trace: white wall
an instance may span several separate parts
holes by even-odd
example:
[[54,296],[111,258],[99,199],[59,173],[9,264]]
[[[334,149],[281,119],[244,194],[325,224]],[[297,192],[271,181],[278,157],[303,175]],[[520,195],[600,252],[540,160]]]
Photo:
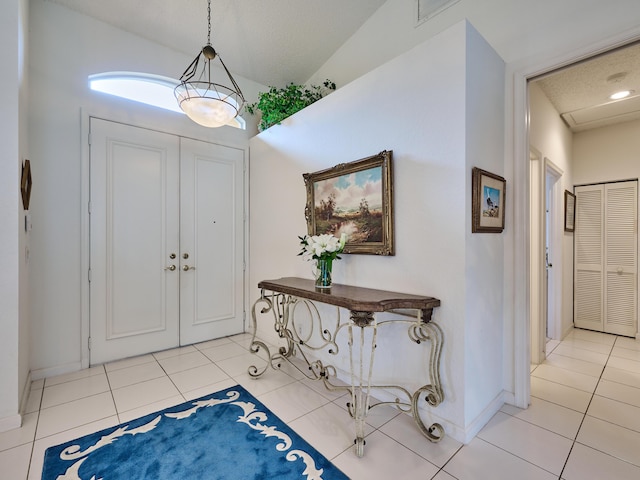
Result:
[[[573,155],[574,136],[562,120],[557,111],[535,82],[529,82],[530,122],[529,137],[530,144],[541,156],[540,164],[536,166],[540,171],[541,178],[544,178],[544,158],[548,159],[563,172],[560,182],[560,191],[568,190],[573,193],[574,178]],[[567,232],[562,228],[562,248],[559,258],[551,259],[556,267],[561,266],[562,276],[562,293],[560,310],[561,314],[561,331],[563,336],[570,329],[573,323],[573,233]],[[564,219],[564,198],[560,198],[557,207],[560,211],[559,215]],[[543,186],[539,197],[541,212],[544,206]]]
[[640,178],[640,137],[638,133],[640,129],[640,119],[620,124],[577,133],[574,137],[574,184],[576,185],[634,179]]
[[[442,420],[450,436],[466,441],[473,419],[502,392],[502,236],[470,235],[471,165],[501,172],[503,152],[502,62],[469,25],[463,22],[342,88],[251,140],[250,275],[253,298],[258,299],[257,283],[261,280],[290,276],[311,277],[309,264],[297,257],[299,246],[298,236],[307,232],[304,211],[306,197],[302,173],[312,172],[393,149],[396,256],[345,255],[334,267],[335,282],[433,296],[443,301],[433,317],[445,332],[442,368],[446,402],[429,413]],[[379,377],[417,387],[427,382],[426,350],[410,348],[405,328],[389,329],[381,333],[376,359]],[[264,322],[260,334],[268,332],[272,327]],[[470,340],[467,332],[479,337]]]
[[3,6],[3,13],[0,19],[0,63],[4,65],[2,78],[0,78],[0,172],[0,226],[0,273],[0,326],[2,332],[0,342],[0,431],[20,426],[19,406],[28,374],[28,317],[26,309],[26,300],[23,294],[26,283],[26,265],[24,251],[26,240],[23,225],[23,213],[19,187],[22,161],[26,156],[26,99],[27,83],[25,70],[28,2],[24,0],[15,0]]
[[[47,1],[31,0],[31,62],[30,154],[34,172],[32,211],[30,296],[31,300],[32,332],[31,368],[40,377],[80,368],[83,349],[87,348],[83,342],[82,289],[86,282],[87,272],[82,270],[83,217],[87,207],[80,204],[86,164],[86,138],[81,138],[81,124],[91,112],[119,121],[143,125],[169,132],[212,141],[241,137],[246,144],[249,135],[256,131],[254,118],[246,118],[250,128],[244,133],[228,127],[213,130],[198,126],[182,115],[160,110],[89,91],[87,79],[89,74],[112,71],[136,71],[177,77],[194,58],[165,48]],[[264,87],[241,78],[236,79],[251,102]]]

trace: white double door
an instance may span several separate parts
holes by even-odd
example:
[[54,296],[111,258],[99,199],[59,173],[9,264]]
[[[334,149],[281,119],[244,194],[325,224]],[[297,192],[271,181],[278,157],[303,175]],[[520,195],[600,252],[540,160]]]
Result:
[[235,334],[243,331],[244,225],[244,150],[194,140],[154,131],[92,118],[90,125],[90,364],[96,364]]

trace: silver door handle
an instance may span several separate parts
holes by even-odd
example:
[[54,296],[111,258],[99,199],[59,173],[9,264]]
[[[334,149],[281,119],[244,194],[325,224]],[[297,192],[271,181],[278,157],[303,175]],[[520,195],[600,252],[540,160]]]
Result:
[[195,270],[196,268],[197,267],[193,266],[184,265],[182,268],[182,270],[186,272],[186,271],[191,270]]
[[167,270],[172,271],[176,270],[176,266],[175,265],[171,265],[169,266],[164,268],[164,270]]

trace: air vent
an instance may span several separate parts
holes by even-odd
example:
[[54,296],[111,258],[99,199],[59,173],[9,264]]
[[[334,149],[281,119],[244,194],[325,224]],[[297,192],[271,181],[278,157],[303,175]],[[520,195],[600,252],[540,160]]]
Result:
[[417,6],[416,11],[417,16],[416,21],[416,25],[418,25],[437,15],[451,6],[459,2],[461,0],[416,0]]

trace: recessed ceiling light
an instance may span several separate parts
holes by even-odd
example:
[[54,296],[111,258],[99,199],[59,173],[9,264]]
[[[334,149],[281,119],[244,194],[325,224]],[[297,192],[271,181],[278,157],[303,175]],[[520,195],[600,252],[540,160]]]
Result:
[[610,96],[609,98],[613,100],[617,100],[625,98],[632,94],[634,92],[631,90],[624,90],[615,93],[611,95]]

